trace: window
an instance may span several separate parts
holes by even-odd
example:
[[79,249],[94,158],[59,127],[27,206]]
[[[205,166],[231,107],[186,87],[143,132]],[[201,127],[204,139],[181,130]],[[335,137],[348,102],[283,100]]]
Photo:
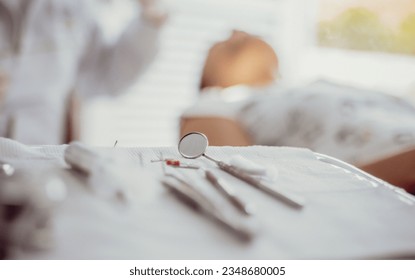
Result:
[[359,50],[377,51],[415,55],[415,0],[345,0],[341,1],[325,0],[320,0],[318,31],[318,41],[321,46],[345,48]]
[[317,79],[324,79],[354,86],[383,91],[395,95],[415,95],[415,57],[410,43],[402,43],[406,40],[414,39],[413,35],[404,35],[413,32],[412,24],[415,0],[299,0],[295,2],[303,2],[306,12],[301,23],[298,23],[303,32],[299,31],[304,39],[298,44],[296,69],[292,70],[296,73],[297,81],[309,81]]

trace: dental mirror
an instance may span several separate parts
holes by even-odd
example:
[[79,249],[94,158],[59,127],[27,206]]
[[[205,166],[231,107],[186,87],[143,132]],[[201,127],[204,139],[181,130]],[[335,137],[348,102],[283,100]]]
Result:
[[219,165],[222,169],[221,164],[228,165],[220,161],[214,159],[206,155],[205,152],[208,146],[208,138],[203,133],[199,132],[190,132],[182,137],[178,144],[178,148],[179,152],[184,158],[193,159],[203,156]]
[[[184,136],[183,136],[179,143],[178,148],[179,152],[183,157],[191,159],[197,158],[203,156],[213,161],[219,165],[221,165],[221,162],[209,157],[204,154],[208,146],[208,141],[207,137],[203,134],[199,132],[192,132]],[[216,176],[210,171],[205,171],[206,177],[213,185],[225,194],[225,195],[238,210],[242,211],[243,214],[250,215],[250,211],[244,203],[235,194],[230,191],[230,187],[224,186],[224,181]]]
[[302,208],[304,203],[303,198],[302,198],[290,193],[286,193],[285,191],[281,190],[277,190],[273,187],[266,184],[259,179],[255,178],[231,165],[224,162],[212,158],[206,155],[205,152],[208,146],[208,138],[203,133],[197,132],[190,132],[182,137],[179,142],[178,146],[178,150],[181,155],[186,158],[191,159],[195,159],[201,156],[203,156],[212,161],[216,163],[219,168],[228,173],[267,193],[272,196],[296,208]]
[[208,141],[207,137],[203,134],[198,132],[192,132],[183,136],[180,141],[178,145],[178,148],[179,152],[184,158],[193,159],[203,156],[208,146]]

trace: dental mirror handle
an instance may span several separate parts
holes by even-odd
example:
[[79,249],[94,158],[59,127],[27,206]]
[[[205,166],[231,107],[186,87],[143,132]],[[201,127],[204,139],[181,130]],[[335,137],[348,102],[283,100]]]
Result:
[[218,164],[219,168],[232,175],[259,189],[272,196],[280,200],[293,207],[298,208],[302,208],[304,205],[304,199],[293,194],[286,193],[285,191],[280,190],[276,190],[270,186],[265,184],[260,180],[253,177],[244,173],[232,166],[221,161],[213,160]]

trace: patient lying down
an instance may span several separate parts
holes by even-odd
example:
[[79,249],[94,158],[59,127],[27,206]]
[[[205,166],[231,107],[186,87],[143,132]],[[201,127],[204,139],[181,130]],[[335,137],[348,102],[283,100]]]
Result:
[[[243,32],[235,32],[230,38],[213,46],[208,54],[203,72],[201,85],[202,93],[199,102],[185,113],[203,111],[205,115],[221,114],[237,120],[250,137],[252,144],[265,145],[304,147],[342,159],[396,185],[402,186],[411,191],[415,191],[415,107],[404,100],[381,93],[320,81],[304,87],[287,89],[275,84],[275,75],[278,71],[278,59],[272,48],[262,40]],[[226,145],[234,145],[231,140]]]

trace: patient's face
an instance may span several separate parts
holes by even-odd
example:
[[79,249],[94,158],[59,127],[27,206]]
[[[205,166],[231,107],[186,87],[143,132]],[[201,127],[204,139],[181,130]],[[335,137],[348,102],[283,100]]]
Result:
[[268,84],[275,80],[275,77],[278,72],[278,59],[272,47],[262,40],[256,37],[240,31],[235,31],[227,40],[217,43],[211,48],[207,57],[203,71],[201,87],[228,87],[234,85],[242,84],[256,86]]

